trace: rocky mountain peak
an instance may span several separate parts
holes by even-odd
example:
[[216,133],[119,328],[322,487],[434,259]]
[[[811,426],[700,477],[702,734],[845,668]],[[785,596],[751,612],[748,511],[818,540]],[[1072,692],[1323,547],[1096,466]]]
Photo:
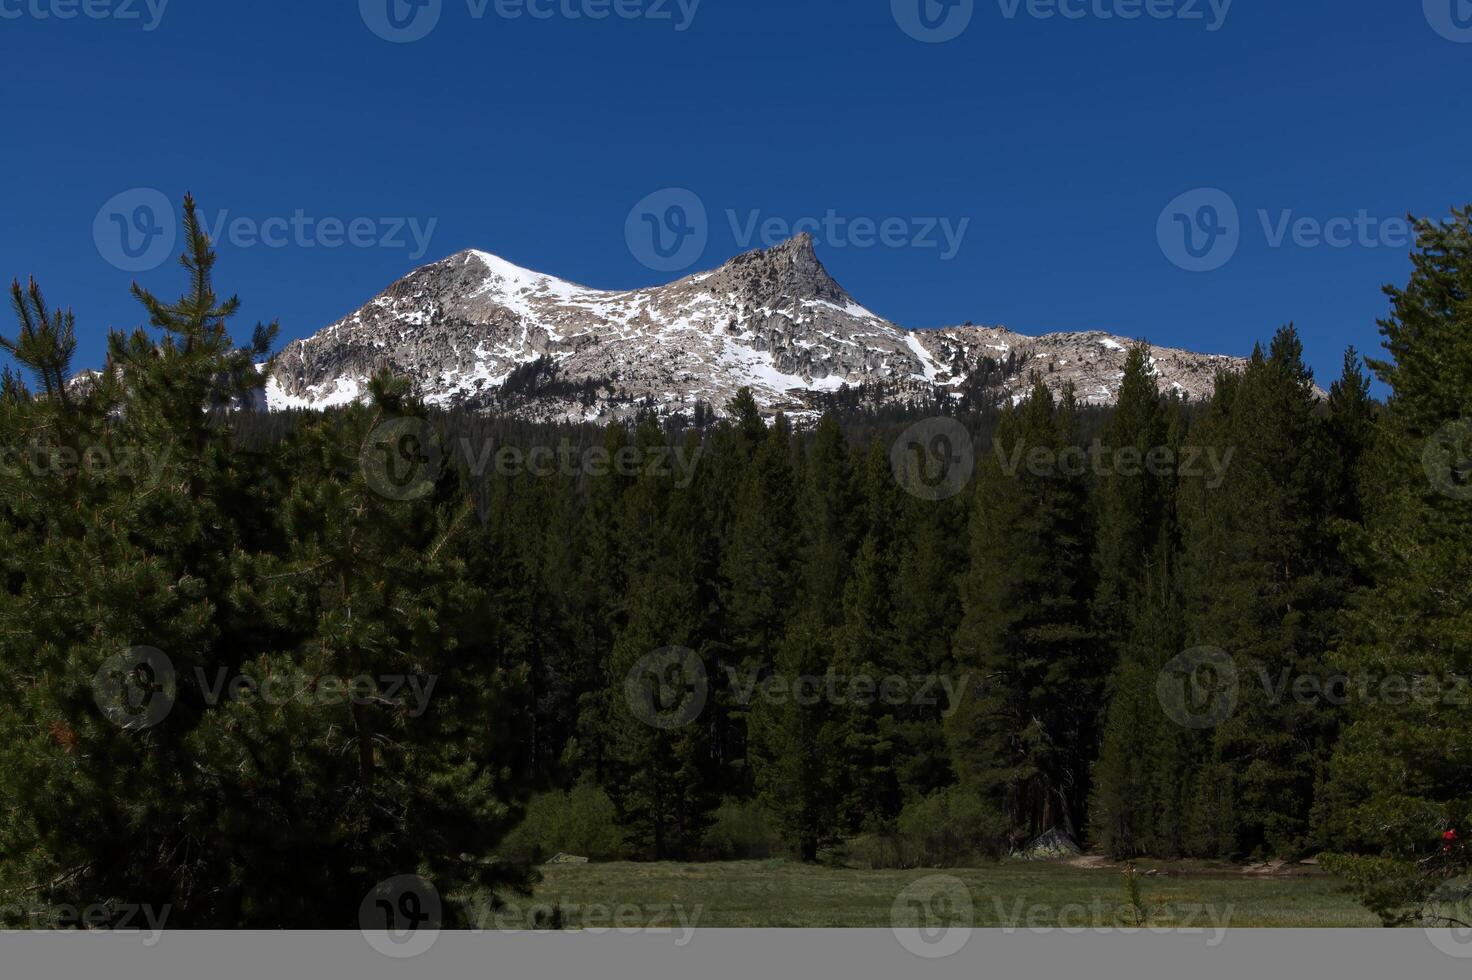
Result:
[[756,301],[779,299],[824,301],[843,306],[853,301],[847,291],[833,279],[817,256],[812,235],[804,233],[770,248],[753,250],[732,259],[709,276],[715,286],[726,286],[743,297]]
[[[628,417],[640,411],[689,412],[699,402],[721,411],[741,387],[750,387],[759,405],[770,412],[811,413],[821,395],[864,385],[881,401],[960,393],[979,375],[1004,398],[1022,398],[1035,372],[1055,390],[1072,383],[1082,401],[1107,404],[1116,398],[1130,340],[1101,333],[1055,334],[1034,338],[991,326],[909,331],[865,309],[825,270],[807,233],[773,247],[747,252],[714,269],[662,286],[623,291],[593,289],[519,266],[487,252],[468,250],[410,272],[362,308],[305,340],[292,343],[276,358],[266,392],[270,408],[321,408],[363,399],[371,373],[384,366],[408,377],[427,404],[513,414],[530,420],[591,421]],[[1199,399],[1210,393],[1217,371],[1241,367],[1242,360],[1153,347],[1150,359],[1163,389]]]

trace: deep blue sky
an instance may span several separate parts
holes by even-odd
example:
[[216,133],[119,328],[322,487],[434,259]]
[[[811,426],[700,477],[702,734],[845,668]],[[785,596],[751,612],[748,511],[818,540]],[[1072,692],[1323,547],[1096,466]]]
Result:
[[[1472,68],[1472,3],[1423,0],[1236,0],[1215,31],[1209,0],[1152,0],[1167,9],[1195,6],[1205,20],[1099,18],[1131,0],[1070,0],[1083,19],[1035,18],[1009,0],[977,0],[968,28],[949,43],[921,43],[897,26],[921,0],[804,0],[702,0],[686,30],[676,0],[616,0],[674,18],[542,19],[471,15],[471,0],[445,0],[436,29],[417,43],[391,44],[371,32],[356,0],[171,0],[152,31],[144,0],[125,0],[144,20],[39,17],[67,0],[0,0],[0,50],[0,81],[9,111],[0,185],[0,275],[37,275],[53,304],[76,307],[84,367],[99,361],[106,329],[141,322],[126,288],[135,276],[108,263],[93,231],[105,202],[134,188],[155,188],[175,201],[191,189],[212,217],[372,219],[375,239],[397,217],[438,222],[424,257],[413,246],[271,248],[245,239],[222,243],[219,285],[242,296],[246,320],[281,318],[286,339],[305,336],[358,306],[411,267],[471,246],[595,287],[635,287],[676,277],[644,265],[625,234],[631,207],[669,186],[693,190],[708,211],[708,243],[690,272],[760,243],[739,241],[730,220],[840,218],[970,221],[956,256],[911,245],[862,247],[820,228],[819,256],[865,305],[903,325],[1002,324],[1027,333],[1096,328],[1201,350],[1243,354],[1283,322],[1297,321],[1321,381],[1334,377],[1346,344],[1375,351],[1384,282],[1405,280],[1408,248],[1395,239],[1342,248],[1271,242],[1259,219],[1429,216],[1472,200],[1472,135],[1466,107]],[[1222,189],[1239,210],[1240,246],[1229,262],[1212,272],[1187,272],[1170,261],[1156,231],[1163,210],[1177,195],[1200,187]],[[171,296],[184,284],[169,262],[136,277]],[[1201,199],[1189,199],[1163,223],[1206,221]],[[583,11],[614,0],[554,0]]]

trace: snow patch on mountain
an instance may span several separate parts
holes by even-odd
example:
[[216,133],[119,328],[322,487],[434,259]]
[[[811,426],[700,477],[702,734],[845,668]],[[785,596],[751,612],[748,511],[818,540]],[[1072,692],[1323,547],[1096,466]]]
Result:
[[[290,344],[277,359],[265,394],[271,409],[331,407],[366,398],[368,378],[383,366],[405,375],[429,405],[504,411],[547,421],[620,417],[652,404],[667,412],[688,410],[700,401],[720,412],[741,387],[749,387],[764,410],[802,411],[810,399],[848,386],[875,385],[893,399],[960,387],[985,364],[1010,366],[998,394],[1014,399],[1027,391],[1034,371],[1057,390],[1073,382],[1081,400],[1102,403],[1114,400],[1131,340],[1097,332],[1029,337],[998,327],[965,326],[931,330],[906,330],[865,308],[827,273],[806,234],[774,248],[745,253],[719,267],[666,285],[623,291],[592,288],[528,269],[485,251],[469,250],[415,270],[353,313],[307,339]],[[1151,361],[1164,386],[1197,399],[1209,394],[1217,371],[1242,366],[1240,359],[1153,348]],[[510,410],[499,396],[519,370],[538,362],[547,364],[557,383],[546,393],[520,398]]]

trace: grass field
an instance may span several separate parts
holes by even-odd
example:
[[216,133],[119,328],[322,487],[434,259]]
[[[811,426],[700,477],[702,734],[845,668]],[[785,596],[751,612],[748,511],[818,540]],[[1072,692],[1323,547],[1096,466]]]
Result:
[[548,866],[532,900],[511,906],[496,925],[519,929],[556,906],[564,928],[632,928],[847,927],[880,928],[956,923],[983,928],[1049,929],[1130,928],[1142,922],[1150,928],[1193,928],[1212,932],[1231,927],[1373,927],[1379,923],[1345,892],[1342,882],[1303,865],[1272,874],[1244,873],[1241,869],[1204,865],[1140,865],[1138,905],[1133,904],[1121,867],[1095,863],[1003,863],[974,869],[890,871],[851,870],[771,861],[706,864],[597,864]]

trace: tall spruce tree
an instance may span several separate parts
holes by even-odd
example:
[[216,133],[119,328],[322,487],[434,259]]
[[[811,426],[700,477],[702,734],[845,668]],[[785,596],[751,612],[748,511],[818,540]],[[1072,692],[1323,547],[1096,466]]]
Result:
[[1220,381],[1210,412],[1190,437],[1201,465],[1182,477],[1183,576],[1186,646],[1219,648],[1231,656],[1239,683],[1235,710],[1206,736],[1201,734],[1186,848],[1193,853],[1218,856],[1277,855],[1293,858],[1313,846],[1310,824],[1314,792],[1337,730],[1334,706],[1298,697],[1294,684],[1301,677],[1322,678],[1349,578],[1329,519],[1336,510],[1333,447],[1296,331],[1289,327],[1278,332],[1268,352],[1258,349],[1244,374]]
[[1107,693],[1108,708],[1095,773],[1090,817],[1093,839],[1113,855],[1138,855],[1152,832],[1149,788],[1153,751],[1164,736],[1155,690],[1163,630],[1172,611],[1159,603],[1171,586],[1174,461],[1180,445],[1168,442],[1169,433],[1180,434],[1179,426],[1172,427],[1149,364],[1147,347],[1140,345],[1130,350],[1117,408],[1105,432],[1106,467],[1098,482],[1096,502],[1098,535],[1095,556],[1098,584],[1094,599],[1094,614],[1101,642],[1109,644],[1113,665]]
[[911,676],[895,630],[894,620],[899,561],[901,504],[888,453],[881,442],[875,441],[865,455],[859,477],[862,537],[846,581],[835,662],[837,672],[849,681],[843,705],[845,790],[843,810],[849,831],[884,825],[897,817],[904,803],[903,773],[906,763],[917,755],[902,731],[913,712],[910,705],[891,703],[882,696],[881,686],[890,676]]
[[1097,536],[1094,558],[1097,582],[1093,608],[1102,640],[1119,645],[1127,635],[1148,562],[1154,557],[1174,476],[1163,455],[1167,420],[1151,365],[1149,347],[1140,343],[1129,350],[1116,406],[1104,433],[1100,472],[1096,490]]
[[995,434],[995,451],[981,465],[973,507],[970,566],[961,589],[964,617],[954,640],[956,666],[968,683],[967,694],[945,725],[952,763],[961,786],[1004,817],[1014,844],[1056,827],[1075,834],[1083,821],[1093,734],[1091,725],[1103,677],[1097,645],[1089,624],[1088,600],[1091,589],[1082,465],[1068,464],[1063,451],[1072,448],[1080,461],[1071,391],[1059,405],[1039,376],[1028,399],[1016,410],[1004,413]]
[[[616,638],[609,664],[607,710],[613,732],[608,746],[612,760],[607,787],[629,831],[629,842],[640,852],[658,859],[689,856],[698,846],[718,798],[713,780],[709,719],[704,716],[710,693],[709,658],[704,646],[706,624],[695,573],[701,550],[702,515],[695,495],[675,490],[668,477],[647,466],[621,501],[620,533],[629,563],[628,619]],[[639,427],[635,442],[646,460],[666,444],[660,426],[650,420]]]
[[816,861],[822,848],[838,840],[843,835],[844,729],[844,709],[826,694],[824,684],[833,663],[832,631],[813,613],[802,613],[794,620],[774,660],[774,676],[750,713],[753,770],[762,802],[775,817],[783,836],[804,862]]
[[1372,583],[1355,601],[1333,660],[1352,678],[1370,678],[1377,692],[1382,681],[1398,678],[1400,694],[1356,699],[1333,759],[1330,792],[1341,809],[1333,844],[1346,853],[1330,864],[1351,878],[1367,905],[1392,924],[1422,917],[1431,924],[1448,924],[1435,907],[1438,890],[1472,868],[1466,840],[1472,830],[1472,715],[1454,686],[1472,671],[1472,390],[1472,207],[1465,207],[1443,222],[1420,221],[1412,278],[1404,288],[1386,288],[1393,309],[1380,325],[1388,357],[1370,365],[1393,392],[1367,469],[1366,530],[1356,552]]

